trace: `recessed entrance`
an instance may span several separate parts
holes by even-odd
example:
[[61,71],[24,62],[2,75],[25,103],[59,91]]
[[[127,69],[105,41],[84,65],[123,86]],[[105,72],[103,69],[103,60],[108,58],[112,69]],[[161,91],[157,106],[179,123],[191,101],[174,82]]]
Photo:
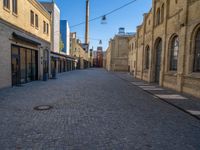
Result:
[[162,46],[162,40],[163,39],[159,38],[156,40],[155,47],[155,52],[156,50],[155,54],[156,52],[155,67],[155,82],[158,83],[159,83],[160,77],[161,64],[161,60]]
[[37,51],[18,46],[12,45],[11,63],[12,71],[12,84],[13,86],[30,82],[38,79],[38,56]]

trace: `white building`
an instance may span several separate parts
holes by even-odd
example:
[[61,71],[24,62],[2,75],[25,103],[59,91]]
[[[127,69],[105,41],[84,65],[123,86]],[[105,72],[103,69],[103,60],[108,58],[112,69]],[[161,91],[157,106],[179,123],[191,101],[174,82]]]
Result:
[[41,3],[48,12],[49,10],[49,14],[50,12],[52,16],[52,51],[58,53],[60,52],[60,10],[56,4],[57,3],[51,2],[41,2]]

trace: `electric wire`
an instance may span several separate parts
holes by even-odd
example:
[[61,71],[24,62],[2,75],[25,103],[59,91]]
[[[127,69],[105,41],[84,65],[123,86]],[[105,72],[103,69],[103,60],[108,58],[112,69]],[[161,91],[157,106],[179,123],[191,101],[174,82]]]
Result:
[[[138,0],[134,0],[130,1],[130,2],[125,4],[120,7],[113,10],[105,14],[94,18],[89,20],[89,22],[90,22],[100,19],[104,16],[107,16],[112,14],[117,11],[122,9],[127,6],[132,4],[133,3],[137,1]],[[72,28],[85,24],[85,20],[84,22],[82,22],[78,24],[72,26],[69,28]]]

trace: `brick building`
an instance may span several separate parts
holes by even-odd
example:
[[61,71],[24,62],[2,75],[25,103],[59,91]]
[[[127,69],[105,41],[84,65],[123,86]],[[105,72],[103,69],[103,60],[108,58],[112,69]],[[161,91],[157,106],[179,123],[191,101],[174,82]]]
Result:
[[0,2],[0,65],[0,88],[9,87],[13,85],[17,85],[22,84],[36,80],[41,80],[45,75],[47,77],[50,73],[49,59],[49,55],[51,47],[50,45],[51,39],[51,17],[49,13],[35,0],[22,0],[18,1],[12,0],[5,0]]
[[162,86],[174,89],[178,91],[188,93],[198,97],[200,97],[200,8],[200,0],[152,0],[152,9],[148,13],[144,14],[143,23],[137,28],[137,32],[136,37],[133,41],[134,45],[135,45],[133,51],[136,52],[128,57],[136,56],[136,58],[130,58],[137,62],[136,63],[135,72],[135,76],[140,79],[150,82],[154,82],[158,83]]
[[77,32],[73,32],[71,33],[70,34],[70,56],[75,58],[77,63],[76,64],[76,68],[79,69],[83,69],[88,68],[88,64],[89,60],[88,56],[88,52],[84,49],[82,44],[80,40],[78,38],[77,40],[76,33]]
[[[50,2],[41,2],[41,3],[46,10],[48,10],[49,13],[51,13],[52,19],[52,26],[51,31],[52,29],[51,44],[51,48],[52,46],[51,53],[51,74],[60,73],[73,70],[74,68],[74,58],[67,55],[68,53],[67,48],[69,48],[67,45],[69,41],[70,40],[64,37],[69,37],[69,33],[70,34],[68,23],[64,21],[60,21],[60,10],[54,1]],[[66,30],[63,29],[65,28]]]
[[120,27],[119,32],[114,38],[109,41],[109,45],[106,51],[106,69],[110,71],[127,71],[128,73],[129,67],[128,61],[129,55],[129,43],[130,39],[134,36],[134,33],[125,33],[125,29]]
[[97,46],[97,51],[94,51],[93,63],[93,67],[95,67],[102,68],[103,66],[103,47],[99,46],[98,48]]

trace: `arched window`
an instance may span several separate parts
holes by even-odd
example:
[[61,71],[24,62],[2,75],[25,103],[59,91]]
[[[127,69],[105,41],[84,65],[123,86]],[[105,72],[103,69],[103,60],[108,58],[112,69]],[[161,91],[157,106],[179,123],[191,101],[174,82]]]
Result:
[[160,12],[160,8],[158,8],[156,15],[156,25],[159,25],[160,23],[160,14],[161,16]]
[[164,20],[164,4],[162,5],[161,14],[161,22],[165,21]]
[[171,48],[170,55],[170,70],[173,71],[177,71],[177,65],[178,59],[179,45],[179,40],[178,36],[174,36],[171,41],[171,45],[170,50]]
[[150,49],[148,45],[145,50],[145,69],[149,69],[149,61],[150,53]]
[[200,72],[200,27],[197,32],[197,34],[195,38],[195,44],[194,59],[194,64],[193,71],[196,72]]

